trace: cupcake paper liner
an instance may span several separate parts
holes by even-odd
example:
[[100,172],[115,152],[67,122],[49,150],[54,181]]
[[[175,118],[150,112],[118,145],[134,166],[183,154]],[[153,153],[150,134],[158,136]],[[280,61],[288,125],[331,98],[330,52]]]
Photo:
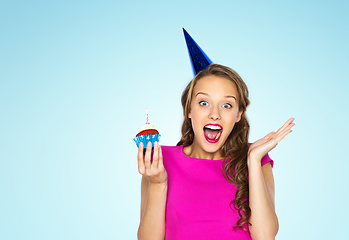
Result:
[[154,147],[154,144],[156,141],[159,142],[161,135],[159,134],[154,134],[152,135],[143,135],[136,137],[133,139],[136,143],[137,147],[139,147],[140,142],[143,142],[144,149],[146,149],[147,143],[150,141],[152,143],[152,147]]

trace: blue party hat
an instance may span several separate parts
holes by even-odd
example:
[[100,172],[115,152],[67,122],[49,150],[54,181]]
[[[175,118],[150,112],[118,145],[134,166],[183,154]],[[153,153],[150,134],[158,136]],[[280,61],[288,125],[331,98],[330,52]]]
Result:
[[190,58],[192,66],[192,68],[194,76],[196,76],[196,74],[202,70],[207,68],[212,62],[208,56],[205,53],[194,40],[183,27],[183,30]]

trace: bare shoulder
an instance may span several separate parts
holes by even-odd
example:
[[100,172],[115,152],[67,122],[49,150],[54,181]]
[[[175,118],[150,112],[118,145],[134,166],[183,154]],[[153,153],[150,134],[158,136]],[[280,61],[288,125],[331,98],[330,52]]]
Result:
[[140,219],[142,220],[145,208],[147,197],[148,193],[149,181],[146,177],[142,176],[141,185],[141,204]]

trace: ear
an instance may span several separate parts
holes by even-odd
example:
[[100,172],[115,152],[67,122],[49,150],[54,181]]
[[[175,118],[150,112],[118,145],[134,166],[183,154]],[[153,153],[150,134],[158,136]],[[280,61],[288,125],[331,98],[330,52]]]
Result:
[[240,121],[241,120],[242,110],[238,112],[237,116],[236,123]]
[[191,119],[191,112],[188,113],[188,118]]

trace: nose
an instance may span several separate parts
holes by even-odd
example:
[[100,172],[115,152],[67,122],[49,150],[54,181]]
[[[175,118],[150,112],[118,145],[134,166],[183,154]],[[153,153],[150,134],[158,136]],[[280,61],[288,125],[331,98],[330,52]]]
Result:
[[220,115],[218,107],[212,107],[209,117],[210,119],[215,120],[219,120],[221,118]]

